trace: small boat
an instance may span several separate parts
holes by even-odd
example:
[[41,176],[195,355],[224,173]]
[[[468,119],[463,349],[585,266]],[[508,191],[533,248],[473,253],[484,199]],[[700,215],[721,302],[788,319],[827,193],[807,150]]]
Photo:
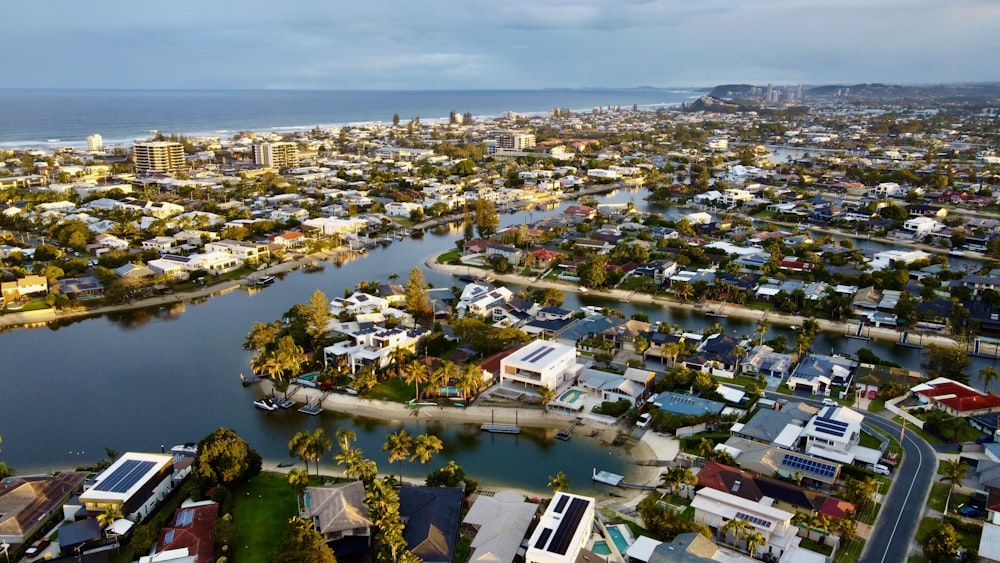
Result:
[[579,286],[579,289],[580,293],[586,293],[589,291],[586,287],[582,286]]
[[282,462],[278,464],[277,465],[278,468],[283,468],[290,467],[296,464],[294,463],[296,462],[287,461],[286,462]]
[[948,255],[959,257],[964,257],[965,255],[964,251],[963,251],[959,249],[953,249],[949,250]]
[[274,276],[265,275],[255,279],[252,283],[252,285],[260,287],[268,286],[274,283],[276,279]]
[[256,408],[267,411],[274,411],[278,409],[278,406],[273,403],[269,398],[263,398],[254,401],[253,404]]

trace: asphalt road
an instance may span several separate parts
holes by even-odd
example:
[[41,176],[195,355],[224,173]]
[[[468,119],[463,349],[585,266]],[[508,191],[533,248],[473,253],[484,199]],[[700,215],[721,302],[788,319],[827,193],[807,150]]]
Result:
[[[904,452],[903,462],[892,474],[893,483],[888,494],[884,499],[879,517],[860,559],[859,563],[886,563],[905,562],[922,514],[937,467],[937,460],[934,450],[923,439],[911,432],[905,432],[902,444]],[[900,426],[876,414],[864,413],[866,422],[899,437]]]

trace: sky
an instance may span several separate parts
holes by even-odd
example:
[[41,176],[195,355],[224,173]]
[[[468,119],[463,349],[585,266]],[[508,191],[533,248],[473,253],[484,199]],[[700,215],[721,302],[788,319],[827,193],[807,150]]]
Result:
[[702,87],[725,83],[782,84],[851,84],[865,82],[913,84],[1000,81],[1000,0],[243,0],[173,0],[162,2],[119,0],[34,0],[2,3],[0,25],[0,88],[281,89],[409,90],[574,88],[581,87]]

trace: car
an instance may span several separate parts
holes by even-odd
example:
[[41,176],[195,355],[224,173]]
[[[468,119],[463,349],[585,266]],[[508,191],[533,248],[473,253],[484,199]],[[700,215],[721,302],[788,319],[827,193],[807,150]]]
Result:
[[886,476],[890,476],[890,471],[889,467],[883,464],[876,464],[871,468],[875,473]]
[[976,439],[976,443],[979,444],[992,443],[994,440],[993,436],[985,435],[981,436]]
[[830,398],[824,398],[822,401],[822,405],[825,406],[835,407],[840,405],[836,401]]
[[636,424],[637,427],[643,429],[647,428],[651,424],[652,420],[652,414],[648,413],[642,413],[638,418]]
[[977,518],[983,516],[984,512],[983,510],[975,506],[968,505],[964,505],[958,509],[958,513],[962,516],[966,517]]
[[45,548],[49,545],[50,541],[44,538],[35,541],[29,546],[25,552],[25,555],[30,557],[38,555],[42,553]]

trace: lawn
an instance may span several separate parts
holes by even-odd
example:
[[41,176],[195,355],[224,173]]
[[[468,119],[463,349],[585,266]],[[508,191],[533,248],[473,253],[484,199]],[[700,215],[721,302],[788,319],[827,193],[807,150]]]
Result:
[[879,449],[882,443],[880,439],[865,432],[861,432],[859,445],[863,447],[874,449]]
[[932,484],[930,493],[928,497],[927,506],[931,509],[940,512],[944,512],[948,493],[951,487],[948,483],[940,482],[936,482]]
[[858,561],[866,543],[863,539],[855,538],[848,542],[842,542],[840,547],[837,552],[834,559],[834,563],[853,563]]
[[[963,548],[977,550],[979,546],[982,530],[982,526],[972,525],[954,525],[954,519],[946,518],[951,521],[959,535],[960,541]],[[927,536],[941,524],[941,519],[930,517],[925,517],[920,521],[917,532],[914,540],[921,544],[926,540]]]
[[449,264],[455,259],[461,257],[461,250],[455,249],[442,254],[438,257],[437,262],[441,264]]
[[297,501],[285,475],[271,472],[263,472],[246,485],[234,491],[233,498],[233,517],[238,530],[238,537],[233,555],[235,560],[244,563],[267,563],[274,548],[284,535],[285,525],[289,518],[297,514]]
[[414,385],[408,385],[401,379],[393,377],[378,384],[369,392],[365,393],[365,398],[381,400],[400,403],[408,403],[415,398],[416,389]]

